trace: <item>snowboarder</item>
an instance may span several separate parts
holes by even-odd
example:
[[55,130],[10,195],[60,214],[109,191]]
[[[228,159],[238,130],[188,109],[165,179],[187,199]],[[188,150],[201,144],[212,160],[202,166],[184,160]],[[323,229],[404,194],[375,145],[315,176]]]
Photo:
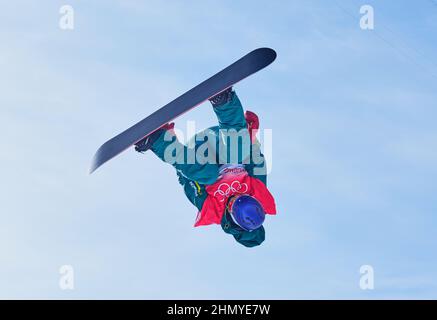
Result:
[[[259,127],[259,120],[255,113],[248,111],[244,112],[240,100],[231,87],[209,99],[218,118],[219,125],[207,129],[196,134],[190,147],[179,142],[174,132],[174,123],[168,123],[150,135],[135,144],[135,150],[142,153],[150,149],[162,160],[176,167],[177,175],[187,197],[194,206],[199,210],[194,227],[203,225],[220,224],[225,233],[232,234],[236,241],[247,247],[259,246],[265,239],[265,231],[263,224],[266,214],[276,215],[275,201],[266,186],[266,171],[264,157],[260,151],[260,145],[256,138],[256,133]],[[189,161],[190,154],[200,154],[214,161]],[[237,144],[231,144],[232,134],[227,135],[228,132],[237,133]],[[244,149],[245,142],[250,149]]]

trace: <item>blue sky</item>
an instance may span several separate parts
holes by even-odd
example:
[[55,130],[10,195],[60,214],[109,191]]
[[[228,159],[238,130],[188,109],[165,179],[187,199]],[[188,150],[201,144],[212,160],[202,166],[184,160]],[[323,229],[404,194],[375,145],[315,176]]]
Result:
[[[0,163],[0,298],[127,298],[144,299],[327,298],[338,299],[437,298],[436,216],[437,146],[436,112],[437,102],[437,4],[433,1],[277,1],[267,5],[265,1],[68,1],[0,1],[0,141],[2,148]],[[86,172],[97,146],[253,49],[265,46],[274,48],[279,55],[274,64],[235,87],[244,105],[259,114],[262,128],[273,129],[272,169],[268,185],[277,202],[278,215],[266,221],[267,239],[262,246],[251,250],[240,246],[218,227],[192,228],[197,211],[185,198],[172,168],[149,154],[143,156],[127,151],[90,176]],[[183,129],[187,120],[195,120],[199,129],[215,124],[216,119],[206,103],[175,121]],[[359,7],[365,3],[375,6],[375,31],[364,31],[359,28]],[[69,32],[58,28],[59,8],[66,3],[75,9],[75,29]],[[58,283],[60,266],[73,265],[75,272],[75,290],[60,290]],[[360,290],[360,265],[371,264],[375,272],[375,290]]]

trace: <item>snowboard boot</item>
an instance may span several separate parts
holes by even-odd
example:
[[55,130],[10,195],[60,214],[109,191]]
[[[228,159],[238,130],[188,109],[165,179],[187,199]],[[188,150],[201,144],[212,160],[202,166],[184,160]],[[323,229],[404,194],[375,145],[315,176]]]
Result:
[[151,134],[147,136],[135,144],[135,151],[142,153],[144,153],[151,148],[153,144],[161,135],[163,133],[168,130],[173,130],[175,124],[172,122],[166,124]]
[[227,103],[232,100],[233,92],[232,87],[229,87],[229,88],[216,95],[209,99],[213,107],[217,107]]

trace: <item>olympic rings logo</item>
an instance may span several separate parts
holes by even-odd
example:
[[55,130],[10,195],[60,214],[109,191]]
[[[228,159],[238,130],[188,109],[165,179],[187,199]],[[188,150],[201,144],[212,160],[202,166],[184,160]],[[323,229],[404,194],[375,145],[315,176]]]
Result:
[[226,183],[221,183],[216,190],[213,195],[215,197],[220,199],[219,202],[224,202],[229,196],[230,195],[236,193],[246,193],[248,190],[248,185],[245,183],[240,183],[237,179],[230,184]]

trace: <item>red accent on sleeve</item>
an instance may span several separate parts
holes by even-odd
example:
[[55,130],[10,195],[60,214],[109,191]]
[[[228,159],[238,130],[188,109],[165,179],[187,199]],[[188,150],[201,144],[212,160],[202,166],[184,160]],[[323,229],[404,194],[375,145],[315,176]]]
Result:
[[257,199],[261,204],[262,205],[265,212],[267,214],[275,215],[276,213],[276,207],[274,199],[272,195],[267,188],[263,182],[258,179],[253,177],[249,177],[251,180],[251,188],[253,193],[249,195],[251,195]]

